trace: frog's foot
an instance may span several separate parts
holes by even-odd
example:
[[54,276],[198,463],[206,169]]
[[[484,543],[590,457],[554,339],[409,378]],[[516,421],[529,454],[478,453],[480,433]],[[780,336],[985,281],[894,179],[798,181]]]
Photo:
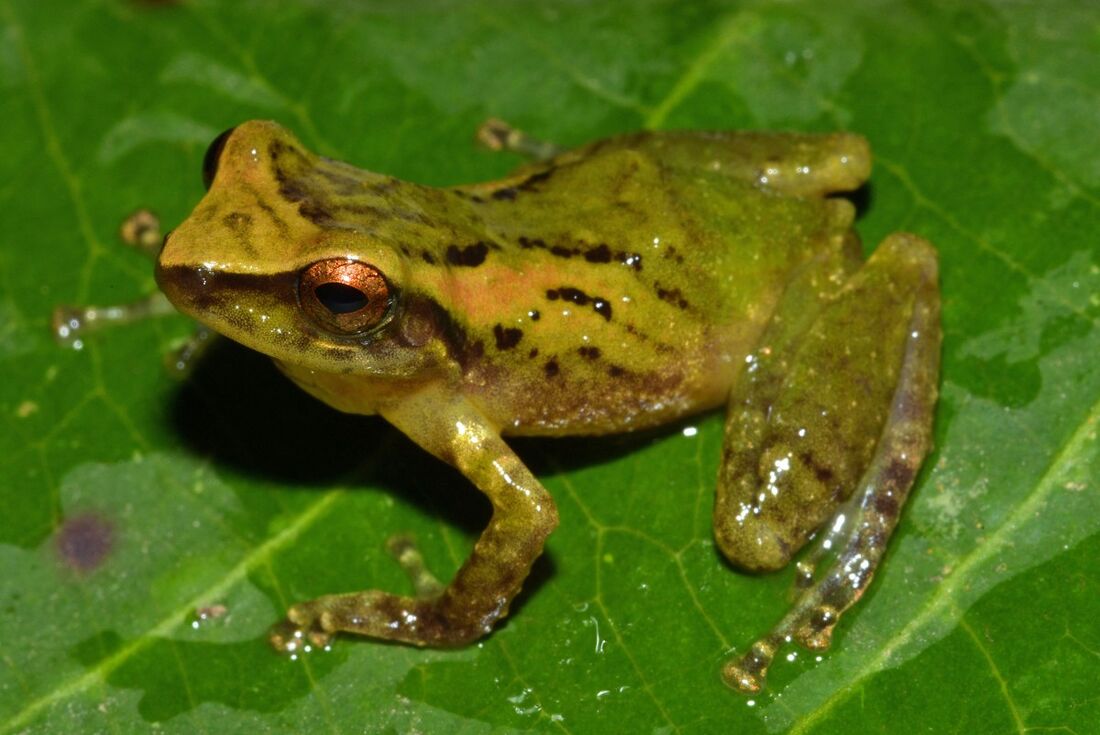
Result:
[[[838,509],[833,524],[815,543],[808,558],[798,563],[795,582],[797,594],[795,602],[778,624],[766,635],[752,644],[748,652],[723,666],[722,677],[728,685],[748,693],[758,692],[762,687],[770,664],[780,647],[791,640],[812,651],[822,651],[830,646],[833,629],[843,613],[856,603],[865,591],[879,565],[903,503],[919,467],[923,452],[907,455],[902,449],[901,458],[880,450],[873,465],[864,476],[859,493],[855,494]],[[826,558],[830,559],[817,575],[819,563]]]
[[52,331],[57,342],[64,346],[79,350],[83,348],[85,338],[88,334],[110,326],[129,323],[152,317],[178,313],[162,293],[156,292],[132,303],[123,305],[78,307],[70,306],[60,306],[55,308],[52,315]]
[[293,606],[287,613],[287,619],[273,626],[269,634],[270,643],[277,650],[291,655],[329,646],[337,632],[342,631],[422,645],[460,645],[481,635],[444,636],[443,640],[424,639],[433,627],[445,627],[437,608],[445,587],[428,569],[413,539],[405,535],[395,535],[386,541],[386,549],[410,578],[416,593],[414,599],[376,591],[326,596]]
[[[178,313],[162,293],[156,292],[130,304],[103,306],[61,306],[54,308],[50,325],[56,341],[63,346],[79,350],[83,348],[87,335],[110,326],[130,323],[148,318]],[[162,238],[159,220],[155,214],[146,209],[141,209],[128,216],[119,226],[119,236],[122,241],[154,259],[161,248]]]
[[158,255],[163,243],[163,238],[159,218],[151,211],[147,209],[139,209],[127,217],[119,227],[119,237],[126,244],[134,247],[148,256],[154,258]]
[[[833,524],[816,542],[808,558],[798,564],[796,577],[797,599],[785,616],[767,635],[753,643],[748,652],[723,666],[722,677],[728,685],[748,693],[758,692],[762,687],[770,664],[781,645],[792,640],[814,652],[829,648],[833,629],[843,613],[856,603],[868,587],[884,553],[924,454],[921,438],[914,434],[904,416],[914,410],[900,397],[895,400],[891,417],[893,426],[888,428],[872,463],[862,479],[859,492],[850,497],[837,511]],[[829,558],[819,576],[814,574],[820,561]]]
[[542,161],[548,160],[561,153],[562,149],[551,143],[534,138],[496,118],[489,118],[479,127],[476,136],[478,141],[483,145],[493,151],[508,151],[518,153],[535,160]]
[[488,633],[497,618],[493,617],[483,625],[476,625],[461,614],[450,614],[447,595],[442,595],[433,599],[401,596],[377,590],[324,596],[291,607],[287,613],[287,619],[275,625],[269,633],[269,641],[276,650],[294,655],[300,651],[309,652],[310,646],[321,648],[329,646],[337,633],[348,633],[420,646],[448,647],[465,645]]

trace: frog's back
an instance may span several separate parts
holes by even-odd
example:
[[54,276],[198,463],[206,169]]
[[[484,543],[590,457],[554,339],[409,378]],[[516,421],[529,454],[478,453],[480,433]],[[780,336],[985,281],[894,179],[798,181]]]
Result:
[[489,247],[475,269],[455,266],[455,290],[448,300],[463,304],[465,330],[482,347],[469,372],[474,389],[484,386],[484,400],[495,405],[512,433],[599,433],[655,424],[723,402],[736,371],[767,321],[792,269],[848,227],[850,216],[819,197],[794,197],[774,192],[726,169],[747,154],[719,135],[692,133],[644,133],[602,141],[526,168],[504,181],[453,190],[468,199]]

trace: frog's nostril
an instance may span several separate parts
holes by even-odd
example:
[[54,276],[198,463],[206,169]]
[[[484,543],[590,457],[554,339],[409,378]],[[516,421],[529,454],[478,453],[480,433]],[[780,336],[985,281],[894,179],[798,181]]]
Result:
[[235,128],[229,128],[216,137],[209,146],[204,156],[203,163],[203,180],[205,188],[209,191],[217,172],[219,159],[222,151],[228,139]]

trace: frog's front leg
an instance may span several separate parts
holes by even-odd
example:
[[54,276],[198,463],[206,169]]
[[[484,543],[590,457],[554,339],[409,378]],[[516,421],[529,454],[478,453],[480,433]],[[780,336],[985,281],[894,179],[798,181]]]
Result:
[[459,646],[487,634],[498,620],[504,617],[548,536],[557,525],[557,512],[552,498],[502,439],[498,430],[466,399],[443,388],[430,386],[381,412],[384,417],[429,452],[457,468],[489,497],[494,511],[491,520],[467,560],[448,586],[436,594],[432,581],[417,585],[422,596],[406,597],[374,590],[326,596],[293,606],[287,615],[294,628],[278,627],[272,634],[272,644],[280,650],[293,650],[303,633],[315,644],[325,644],[337,631],[425,646]]
[[[55,340],[63,346],[81,350],[88,335],[106,328],[141,321],[149,318],[178,314],[176,309],[162,292],[156,291],[130,303],[101,306],[57,306],[53,311],[51,325]],[[155,259],[161,250],[163,240],[159,219],[151,210],[141,209],[128,216],[120,225],[119,236],[122,241],[150,258]],[[197,360],[213,341],[214,333],[204,326],[198,325],[194,333],[186,342],[166,356],[166,365],[171,373],[178,377],[185,377]]]
[[476,134],[478,141],[488,149],[496,151],[508,151],[520,154],[535,161],[547,161],[562,153],[564,149],[550,142],[538,139],[520,130],[497,118],[489,118],[479,127]]
[[[931,245],[913,235],[891,235],[852,278],[820,307],[820,313],[795,341],[783,325],[798,321],[798,315],[780,314],[753,358],[754,365],[732,397],[715,517],[716,538],[728,559],[753,571],[781,568],[819,528],[824,528],[808,560],[799,565],[799,593],[794,605],[775,628],[722,671],[727,683],[745,691],[758,691],[779,645],[791,638],[816,651],[827,647],[838,617],[860,598],[876,570],[931,439],[932,416],[937,390],[940,336],[936,257]],[[826,557],[829,561],[815,576],[815,565]]]

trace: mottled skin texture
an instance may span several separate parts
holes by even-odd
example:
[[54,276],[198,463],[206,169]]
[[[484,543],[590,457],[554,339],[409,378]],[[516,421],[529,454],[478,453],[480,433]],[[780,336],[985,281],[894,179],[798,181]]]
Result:
[[[420,585],[424,594],[411,599],[376,591],[328,596],[292,607],[275,645],[292,649],[303,633],[319,644],[339,630],[421,645],[460,645],[486,634],[504,614],[557,520],[553,501],[500,435],[597,435],[649,427],[725,403],[730,407],[715,517],[716,540],[731,562],[750,570],[778,569],[841,509],[847,519],[800,568],[801,596],[783,622],[723,675],[741,689],[759,688],[776,645],[788,634],[817,649],[825,646],[836,619],[866,588],[928,445],[938,369],[939,322],[935,251],[915,235],[892,235],[862,264],[850,202],[825,195],[857,188],[869,175],[870,150],[859,136],[749,133],[642,133],[604,140],[527,166],[503,181],[441,189],[407,183],[315,156],[275,123],[249,121],[219,140],[208,156],[209,192],[190,217],[168,236],[158,264],[158,283],[176,306],[217,331],[273,357],[284,373],[316,397],[346,412],[380,414],[425,449],[460,470],[493,502],[494,518],[449,586]],[[386,283],[384,316],[353,334],[334,333],[303,308],[307,268],[322,261],[367,263]],[[826,555],[831,560],[815,578],[813,566]]]

